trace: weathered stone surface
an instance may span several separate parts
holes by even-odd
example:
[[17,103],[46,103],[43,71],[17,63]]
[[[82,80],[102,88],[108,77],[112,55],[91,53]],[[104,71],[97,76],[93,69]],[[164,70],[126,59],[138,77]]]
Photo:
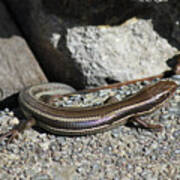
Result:
[[28,46],[24,39],[20,36],[22,36],[13,21],[10,17],[6,9],[2,3],[1,1],[0,4],[0,100],[1,100],[15,93],[16,93],[23,88],[29,85],[36,84],[38,83],[47,81],[46,78],[40,68]]
[[70,52],[78,64],[81,64],[82,72],[88,79],[88,84],[97,84],[95,85],[105,84],[109,80],[115,80],[124,81],[139,78],[151,76],[162,72],[168,69],[166,64],[166,60],[171,57],[175,53],[176,49],[170,46],[166,40],[162,38],[153,30],[152,25],[150,21],[140,20],[136,19],[132,19],[132,20],[120,26],[110,27],[106,26],[92,27],[93,26],[85,27],[76,27],[72,29],[68,30],[67,39],[67,45]]
[[[161,32],[153,30],[154,24],[158,30],[165,32],[167,29],[158,29],[156,25],[159,23],[160,27],[162,19],[158,19],[158,14],[161,18],[163,14],[157,13],[162,10],[165,15],[175,6],[170,2],[164,2],[151,3],[147,1],[139,2],[135,1],[119,2],[117,4],[121,11],[116,10],[114,3],[118,1],[109,1],[107,3],[91,1],[92,4],[88,5],[89,1],[78,2],[79,6],[76,8],[77,3],[71,4],[75,1],[62,1],[61,6],[59,1],[35,0],[37,1],[28,0],[25,2],[18,0],[11,1],[7,0],[12,10],[16,9],[15,13],[18,21],[23,29],[28,39],[42,66],[50,80],[63,82],[72,85],[77,88],[81,88],[100,85],[115,81],[122,81],[154,75],[168,69],[166,65],[166,60],[174,55],[176,49],[169,45],[167,40],[163,39],[159,34],[164,34]],[[129,20],[127,24],[119,25],[125,20],[133,16],[138,16],[136,23]],[[90,12],[99,12],[90,17],[85,9],[89,8]],[[152,19],[153,24],[148,20],[142,20],[143,15],[148,19]],[[115,26],[97,26],[106,24]],[[132,6],[128,6],[128,3],[132,3]],[[82,3],[85,8],[81,9]],[[167,11],[163,8],[168,6]],[[178,17],[174,14],[174,19]],[[103,19],[102,13],[106,18]],[[108,10],[108,4],[111,10]],[[99,7],[95,8],[97,4]]]

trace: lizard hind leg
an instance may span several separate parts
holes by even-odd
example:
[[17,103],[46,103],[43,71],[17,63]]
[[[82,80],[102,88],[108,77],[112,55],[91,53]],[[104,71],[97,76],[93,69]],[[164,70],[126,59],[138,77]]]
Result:
[[162,131],[162,127],[163,128],[160,124],[152,124],[140,119],[139,117],[135,117],[129,121],[133,122],[133,121],[137,123],[143,127],[147,129],[157,130],[158,131]]

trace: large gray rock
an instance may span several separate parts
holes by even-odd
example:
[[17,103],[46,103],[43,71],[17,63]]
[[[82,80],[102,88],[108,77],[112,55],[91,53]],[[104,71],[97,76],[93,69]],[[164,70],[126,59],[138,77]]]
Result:
[[175,53],[176,49],[170,46],[166,40],[162,38],[154,31],[152,26],[151,21],[140,20],[136,19],[133,19],[122,25],[113,27],[107,26],[91,27],[93,26],[83,27],[76,27],[68,30],[67,37],[67,46],[72,57],[76,63],[81,65],[80,67],[82,72],[86,78],[89,84],[99,85],[104,84],[109,80],[124,81],[139,78],[155,75],[167,70],[166,60],[171,57]]
[[[171,46],[161,35],[154,30],[154,25],[158,30],[157,21],[161,25],[162,20],[157,17],[162,17],[161,8],[166,15],[172,10],[173,4],[169,2],[148,3],[148,1],[124,1],[118,2],[113,0],[103,3],[104,1],[67,1],[27,0],[26,3],[20,0],[8,1],[9,5],[14,13],[26,36],[38,58],[43,68],[50,80],[63,82],[72,85],[77,88],[82,88],[86,87],[97,86],[111,82],[128,80],[158,74],[167,69],[166,60],[174,55],[176,49]],[[138,16],[139,18],[127,22],[121,25],[126,19],[131,19],[132,16]],[[147,19],[147,14],[150,14],[147,20],[143,20],[143,14]],[[102,24],[109,24],[114,26],[102,26]],[[164,33],[167,29],[161,29]],[[167,11],[163,8],[168,6]],[[148,19],[152,17],[152,21]]]
[[9,96],[13,94],[18,92],[25,87],[29,85],[36,84],[42,82],[46,82],[47,80],[40,68],[27,44],[23,38],[17,27],[14,23],[1,1],[0,3],[0,100],[4,99]]

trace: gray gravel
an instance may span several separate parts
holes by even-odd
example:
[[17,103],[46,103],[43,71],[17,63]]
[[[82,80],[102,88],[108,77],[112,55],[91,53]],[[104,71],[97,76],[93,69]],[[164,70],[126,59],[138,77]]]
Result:
[[[142,118],[149,120],[154,123],[160,123],[164,127],[162,132],[155,132],[133,127],[126,126],[122,126],[107,132],[94,135],[75,137],[56,136],[43,131],[32,129],[27,130],[22,134],[13,143],[6,145],[4,141],[0,142],[0,179],[18,179],[47,180],[51,179],[56,180],[84,180],[89,179],[96,180],[103,180],[107,179],[118,180],[132,180],[136,179],[149,180],[162,180],[171,179],[176,180],[180,179],[180,114],[179,110],[180,104],[179,88],[174,97],[169,101],[167,105],[153,113]],[[92,105],[88,99],[98,99],[97,102],[105,101],[107,96],[116,93],[117,98],[130,95],[148,83],[146,82],[135,85],[131,85],[120,88],[118,91],[102,91],[98,93],[84,95],[80,104],[85,104]],[[0,112],[0,132],[5,132],[13,127],[12,126],[18,123],[18,120],[10,110],[6,109]],[[78,98],[74,96],[68,99],[68,102],[73,103],[73,99]],[[176,77],[174,79],[180,82],[180,78]],[[93,104],[99,104],[94,100]]]

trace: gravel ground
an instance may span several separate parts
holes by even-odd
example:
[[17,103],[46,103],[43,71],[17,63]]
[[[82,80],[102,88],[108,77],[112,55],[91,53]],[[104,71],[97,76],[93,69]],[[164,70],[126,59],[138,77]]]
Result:
[[[19,138],[12,143],[7,145],[5,140],[0,142],[0,179],[13,180],[25,179],[38,180],[47,180],[51,179],[56,180],[84,180],[88,179],[97,180],[130,180],[146,180],[162,180],[171,179],[176,180],[180,179],[180,110],[179,112],[180,103],[179,88],[171,100],[164,106],[160,109],[149,115],[141,117],[155,123],[160,123],[164,127],[162,132],[158,132],[150,131],[132,126],[120,126],[117,128],[100,134],[76,137],[55,136],[44,131],[40,131],[36,129],[29,129],[19,136]],[[115,91],[104,90],[97,93],[85,94],[81,96],[75,96],[68,98],[64,104],[69,105],[69,104],[80,105],[99,105],[99,103],[106,100],[108,96],[116,94],[116,97],[120,99],[132,94],[148,83],[148,81],[134,85],[125,86]],[[19,121],[12,111],[6,109],[0,112],[0,132],[5,132],[10,129]],[[180,84],[180,77],[177,76],[173,78]]]

